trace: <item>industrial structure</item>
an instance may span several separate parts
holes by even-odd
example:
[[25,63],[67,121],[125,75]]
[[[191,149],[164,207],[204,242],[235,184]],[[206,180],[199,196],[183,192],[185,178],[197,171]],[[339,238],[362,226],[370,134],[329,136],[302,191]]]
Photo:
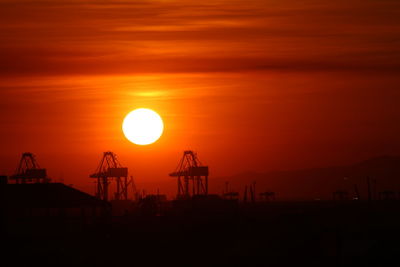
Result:
[[275,200],[275,192],[269,191],[264,191],[266,192],[261,192],[259,195],[261,200],[268,201]]
[[116,188],[114,196],[114,200],[128,200],[128,190],[129,186],[133,185],[133,180],[132,176],[128,179],[128,168],[122,167],[117,159],[116,155],[112,152],[109,151],[104,153],[99,165],[94,174],[90,175],[91,178],[97,179],[97,183],[96,196],[102,200],[109,201],[109,186],[112,180],[116,182]]
[[[243,202],[246,203],[249,201],[252,203],[255,203],[256,201],[256,183],[254,182],[248,186],[246,184],[244,191]],[[249,193],[249,197],[248,195]]]
[[230,200],[236,199],[236,201],[239,197],[239,192],[227,192],[223,194],[224,198],[227,199],[232,199]]
[[19,163],[14,174],[15,175],[10,176],[10,179],[15,181],[18,184],[23,183],[21,184],[30,183],[46,183],[50,181],[47,175],[46,169],[40,167],[36,160],[34,154],[27,152],[23,153]]
[[177,183],[178,189],[177,198],[180,199],[185,198],[189,198],[196,195],[208,195],[208,179],[209,171],[208,166],[203,166],[199,160],[197,156],[193,151],[188,150],[183,152],[183,156],[180,161],[175,171],[169,174],[172,177],[177,177]]

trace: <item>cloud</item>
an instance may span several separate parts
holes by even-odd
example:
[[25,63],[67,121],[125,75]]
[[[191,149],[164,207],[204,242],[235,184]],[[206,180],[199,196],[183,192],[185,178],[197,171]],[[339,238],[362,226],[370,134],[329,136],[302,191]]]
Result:
[[360,3],[354,0],[336,2],[258,1],[219,1],[212,3],[201,3],[186,1],[113,1],[109,2],[95,1],[84,3],[77,1],[42,1],[38,2],[22,1],[0,1],[1,8],[0,27],[2,34],[0,38],[0,76],[31,75],[124,74],[190,72],[226,72],[271,70],[308,71],[334,70],[355,71],[399,71],[400,42],[397,37],[400,33],[400,3],[393,1],[372,1]]

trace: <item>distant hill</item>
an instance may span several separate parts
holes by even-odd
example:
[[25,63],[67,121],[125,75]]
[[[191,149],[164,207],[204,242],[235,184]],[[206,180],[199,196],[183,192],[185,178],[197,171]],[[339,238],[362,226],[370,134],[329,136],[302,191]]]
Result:
[[288,171],[274,171],[262,173],[252,172],[248,172],[228,177],[224,177],[214,178],[211,184],[211,190],[217,192],[224,190],[226,182],[229,182],[229,188],[233,191],[238,191],[242,198],[245,185],[248,185],[255,181],[257,194],[263,191],[275,191],[278,198],[283,200],[288,199],[332,199],[332,191],[343,190],[348,192],[351,198],[354,194],[354,184],[358,187],[361,199],[367,199],[367,177],[371,178],[372,193],[377,196],[378,192],[387,190],[400,192],[400,156],[382,156],[363,161],[353,165]]

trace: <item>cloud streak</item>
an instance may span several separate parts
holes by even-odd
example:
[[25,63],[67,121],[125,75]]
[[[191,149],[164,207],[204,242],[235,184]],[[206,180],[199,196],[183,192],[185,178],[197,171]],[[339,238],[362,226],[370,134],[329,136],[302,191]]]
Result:
[[298,3],[294,1],[248,1],[244,2],[218,1],[213,4],[201,4],[185,1],[139,1],[131,2],[117,1],[107,2],[95,1],[84,4],[80,2],[47,2],[1,1],[0,28],[2,32],[0,39],[0,72],[1,76],[32,75],[119,74],[193,72],[227,72],[277,70],[310,71],[331,70],[360,71],[400,71],[400,41],[396,36],[400,36],[400,3],[393,1],[375,1],[363,2],[352,0],[332,3],[309,1]]

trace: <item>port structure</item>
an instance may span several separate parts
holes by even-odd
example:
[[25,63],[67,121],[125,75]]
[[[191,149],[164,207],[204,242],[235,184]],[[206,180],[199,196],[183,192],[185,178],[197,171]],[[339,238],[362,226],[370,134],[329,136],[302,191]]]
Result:
[[45,183],[50,182],[50,178],[48,178],[47,174],[46,169],[40,167],[35,158],[34,154],[27,152],[23,153],[15,172],[9,179],[14,180],[17,184],[24,183],[22,184],[29,183]]
[[183,156],[180,161],[175,171],[168,175],[172,177],[177,177],[177,184],[178,188],[177,197],[179,199],[185,198],[189,198],[195,195],[208,195],[208,180],[209,170],[208,166],[203,166],[199,160],[196,153],[190,150],[186,150],[188,151],[184,151]]
[[90,175],[90,179],[91,178],[97,179],[97,183],[96,196],[101,199],[107,201],[109,200],[109,186],[113,180],[116,184],[116,188],[114,196],[114,200],[128,200],[128,190],[129,186],[133,184],[132,182],[133,180],[132,176],[128,179],[128,168],[122,166],[119,162],[116,155],[112,151],[103,152],[103,156],[101,160],[99,165],[94,174]]

